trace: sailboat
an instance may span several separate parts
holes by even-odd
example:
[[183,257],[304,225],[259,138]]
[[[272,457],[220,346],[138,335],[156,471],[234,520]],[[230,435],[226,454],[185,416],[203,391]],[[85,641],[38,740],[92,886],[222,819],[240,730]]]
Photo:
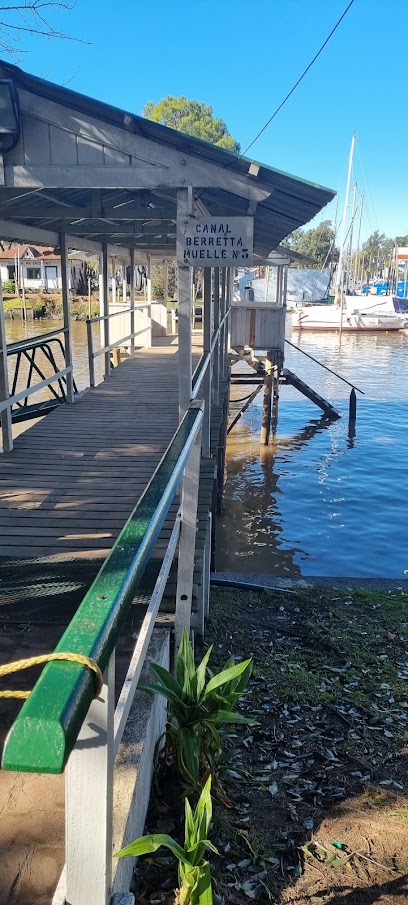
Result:
[[[395,299],[391,296],[380,296],[376,297],[352,294],[344,285],[344,258],[351,177],[355,142],[356,137],[353,133],[349,159],[346,194],[342,225],[339,260],[336,272],[335,295],[332,303],[305,303],[295,309],[292,316],[292,329],[297,330],[363,332],[398,332],[406,327],[406,313],[396,310]],[[355,204],[355,184],[353,204],[354,211],[349,229],[351,228],[356,211]],[[361,205],[360,214],[360,227],[362,209]]]

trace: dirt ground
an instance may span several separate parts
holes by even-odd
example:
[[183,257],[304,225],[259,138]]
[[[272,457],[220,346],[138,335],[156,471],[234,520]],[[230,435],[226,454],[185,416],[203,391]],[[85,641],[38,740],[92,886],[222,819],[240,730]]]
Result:
[[[214,644],[210,667],[217,672],[231,655],[240,660],[253,655],[254,671],[240,711],[258,721],[256,726],[239,728],[229,742],[232,755],[221,780],[230,806],[215,805],[212,841],[217,845],[221,857],[210,855],[216,905],[242,905],[251,901],[284,905],[399,905],[408,900],[408,799],[407,795],[408,713],[408,598],[403,590],[391,593],[326,589],[252,593],[221,589],[213,590],[206,644]],[[176,881],[171,861],[162,848],[154,858],[139,861],[137,903],[172,903],[171,889]],[[159,791],[153,797],[147,830],[183,834],[179,790],[172,795],[168,781],[159,783]]]

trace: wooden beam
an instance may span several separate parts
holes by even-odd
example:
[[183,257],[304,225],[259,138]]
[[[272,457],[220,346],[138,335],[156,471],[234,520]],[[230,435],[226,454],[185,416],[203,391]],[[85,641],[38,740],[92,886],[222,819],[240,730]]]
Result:
[[193,185],[199,188],[219,188],[247,199],[259,202],[269,197],[271,193],[270,189],[263,189],[247,182],[246,178],[230,170],[185,155],[183,164],[178,166],[84,166],[80,165],[64,166],[45,166],[5,165],[6,184],[10,186],[35,189],[50,188],[87,189],[91,188],[122,189],[129,189],[133,190],[146,188],[159,189],[163,187],[181,188],[185,185]]
[[[59,235],[58,231],[50,230],[37,227],[31,227],[24,224],[16,223],[12,221],[0,220],[0,237],[6,239],[42,245],[47,245],[59,246]],[[85,239],[67,234],[66,239],[67,248],[89,252],[93,252],[98,254],[102,252],[102,244],[95,242],[90,239]],[[115,254],[128,255],[128,249],[124,247],[109,245],[109,254]]]
[[125,204],[114,207],[102,205],[100,212],[96,215],[90,206],[76,207],[62,206],[57,203],[54,207],[45,207],[38,204],[38,195],[36,195],[34,205],[17,205],[10,202],[0,201],[0,217],[5,219],[9,217],[22,220],[31,219],[55,219],[62,220],[97,219],[116,219],[122,221],[137,221],[148,222],[154,220],[174,219],[176,215],[176,205],[164,205],[163,207],[151,208],[145,206],[133,204]]

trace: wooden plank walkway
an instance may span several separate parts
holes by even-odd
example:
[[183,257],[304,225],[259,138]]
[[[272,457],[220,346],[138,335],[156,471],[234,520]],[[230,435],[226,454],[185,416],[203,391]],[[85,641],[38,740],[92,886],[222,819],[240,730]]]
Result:
[[[105,557],[145,487],[178,425],[178,350],[176,342],[164,339],[151,349],[138,352],[135,359],[126,361],[112,373],[110,379],[85,395],[72,406],[63,405],[16,439],[13,452],[0,456],[0,557],[17,557],[74,554],[79,557]],[[196,360],[200,351],[197,345],[194,350]]]

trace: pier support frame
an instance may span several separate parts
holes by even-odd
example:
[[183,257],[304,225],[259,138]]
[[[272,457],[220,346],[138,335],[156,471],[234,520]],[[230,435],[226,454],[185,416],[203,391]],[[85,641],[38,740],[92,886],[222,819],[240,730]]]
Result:
[[265,365],[266,374],[265,378],[262,421],[260,445],[266,446],[269,444],[271,429],[271,423],[275,432],[277,425],[279,389],[279,378],[282,366],[282,352],[278,349],[268,349]]

